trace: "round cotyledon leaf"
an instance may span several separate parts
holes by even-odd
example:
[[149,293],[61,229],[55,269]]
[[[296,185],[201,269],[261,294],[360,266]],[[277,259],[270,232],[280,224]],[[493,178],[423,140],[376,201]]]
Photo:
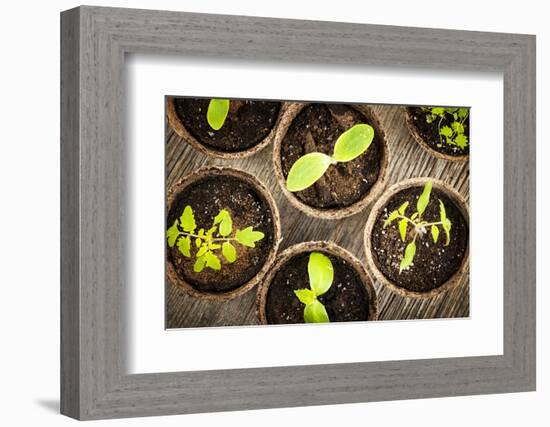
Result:
[[314,152],[305,155],[298,159],[292,166],[288,174],[286,184],[287,189],[291,192],[295,192],[303,190],[311,186],[320,178],[321,178],[328,168],[335,161],[329,156],[323,153]]
[[229,111],[229,105],[230,101],[227,99],[211,99],[208,106],[207,115],[207,120],[210,126],[214,130],[219,130],[223,125],[226,119],[227,115]]
[[316,299],[315,294],[311,289],[297,289],[299,290],[294,290],[294,292],[296,296],[300,301],[301,302],[306,305],[312,304]]
[[369,124],[357,124],[344,132],[338,137],[334,149],[333,158],[338,162],[347,162],[356,158],[365,152],[371,144],[374,138],[374,129]]
[[334,271],[332,263],[326,255],[316,252],[312,252],[309,257],[308,268],[308,273],[311,291],[312,290],[317,297],[327,292],[333,283]]
[[304,311],[304,321],[307,323],[326,323],[330,322],[328,314],[323,304],[317,300],[315,300],[310,304],[306,305]]

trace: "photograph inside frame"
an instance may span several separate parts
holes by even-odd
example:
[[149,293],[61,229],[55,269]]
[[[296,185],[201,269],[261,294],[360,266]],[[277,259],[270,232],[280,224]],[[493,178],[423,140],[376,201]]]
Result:
[[178,95],[165,97],[166,232],[165,236],[166,284],[166,329],[184,328],[447,318],[462,318],[470,315],[469,244],[469,189],[470,107],[460,106],[417,106],[187,97]]

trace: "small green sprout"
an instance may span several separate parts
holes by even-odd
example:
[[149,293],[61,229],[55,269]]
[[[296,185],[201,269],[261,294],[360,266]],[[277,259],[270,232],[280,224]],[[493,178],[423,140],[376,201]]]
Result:
[[330,322],[325,306],[316,298],[327,292],[330,288],[333,282],[334,274],[333,265],[328,257],[320,253],[312,252],[309,257],[308,268],[309,284],[310,288],[295,290],[294,292],[299,300],[305,305],[304,312],[304,321],[307,323],[325,323]]
[[341,162],[347,162],[356,158],[365,152],[371,144],[374,137],[374,130],[369,124],[358,124],[343,132],[338,138],[334,147],[334,151],[332,156],[317,152],[309,153],[299,158],[292,166],[288,174],[286,185],[287,189],[291,192],[295,192],[303,190],[311,186],[324,175],[329,166]]
[[[448,145],[455,146],[461,149],[468,147],[469,142],[468,137],[465,133],[465,129],[464,124],[469,115],[469,108],[462,107],[458,108],[430,107],[422,107],[422,110],[427,114],[426,119],[427,123],[438,122],[438,131],[440,139],[440,143],[437,145],[440,147],[445,143]],[[441,126],[444,119],[451,119],[452,117],[451,126]]]
[[406,246],[403,257],[400,263],[399,271],[400,273],[412,263],[416,252],[416,241],[417,237],[424,235],[429,226],[434,243],[437,243],[440,231],[439,226],[442,228],[446,236],[445,246],[449,245],[450,239],[451,222],[446,215],[446,210],[443,203],[439,198],[440,216],[440,220],[436,222],[428,222],[424,220],[422,216],[430,202],[430,196],[432,188],[432,181],[427,181],[423,189],[422,193],[417,200],[416,211],[409,217],[405,215],[409,202],[404,202],[398,209],[391,212],[384,223],[384,229],[394,221],[398,220],[398,227],[401,239],[404,243],[407,239],[407,232],[409,224],[412,226],[413,235],[411,240]]
[[191,206],[187,205],[181,215],[167,231],[167,239],[169,247],[176,245],[181,254],[186,257],[191,258],[192,248],[196,247],[194,271],[200,273],[206,266],[213,270],[221,270],[221,261],[215,251],[220,250],[227,263],[234,263],[237,258],[237,252],[235,247],[231,242],[235,241],[244,246],[254,248],[256,242],[264,239],[264,233],[254,230],[250,227],[239,230],[231,237],[233,229],[233,222],[230,214],[226,209],[222,209],[214,219],[212,227],[206,230],[202,228],[195,232],[197,227]]
[[229,107],[230,101],[227,99],[211,99],[208,106],[207,115],[207,120],[211,128],[216,131],[220,129],[223,125],[225,121],[229,111]]

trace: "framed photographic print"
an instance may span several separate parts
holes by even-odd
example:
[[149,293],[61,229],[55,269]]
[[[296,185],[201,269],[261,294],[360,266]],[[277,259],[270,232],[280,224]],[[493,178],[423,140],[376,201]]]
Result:
[[535,390],[535,36],[108,8],[80,7],[62,13],[61,116],[62,205],[61,412],[76,419],[97,419]]
[[[244,99],[192,98],[168,96],[166,100],[167,237],[166,272],[168,285],[166,302],[167,328],[284,324],[456,317],[469,317],[468,229],[469,139],[470,108],[267,101]],[[376,291],[376,281],[392,292]],[[434,296],[445,293],[447,299],[435,302]],[[400,179],[403,170],[414,178]],[[399,299],[412,303],[406,307],[398,303]],[[431,297],[432,304],[421,300]],[[273,149],[262,149],[271,143]]]

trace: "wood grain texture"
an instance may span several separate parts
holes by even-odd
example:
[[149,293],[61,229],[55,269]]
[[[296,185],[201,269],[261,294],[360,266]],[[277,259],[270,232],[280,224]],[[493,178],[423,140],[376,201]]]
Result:
[[[535,390],[536,381],[535,304],[536,221],[535,214],[535,36],[231,16],[90,7],[86,6],[62,13],[62,123],[61,172],[62,248],[61,271],[62,348],[61,407],[64,414],[80,419],[94,419],[314,405]],[[128,215],[128,142],[125,136],[125,54],[168,54],[203,58],[286,61],[301,67],[310,64],[358,66],[362,65],[498,71],[504,75],[504,287],[503,292],[504,354],[492,356],[246,369],[140,374],[128,373],[126,306],[132,275],[128,263],[126,219]]]
[[[363,230],[372,205],[352,217],[336,220],[327,220],[310,217],[293,207],[283,193],[273,171],[272,154],[272,144],[253,156],[237,160],[214,159],[201,153],[177,135],[171,128],[167,127],[166,136],[167,188],[185,175],[203,166],[216,165],[230,166],[251,173],[268,187],[279,208],[283,233],[283,239],[279,252],[300,241],[319,240],[330,240],[349,250],[367,266],[363,242]],[[406,125],[404,110],[398,106],[375,105],[371,107],[379,118],[387,140],[389,159],[385,189],[406,178],[427,176],[439,179],[451,185],[468,200],[469,192],[469,163],[447,161],[433,157],[415,141]],[[167,328],[254,325],[259,324],[255,311],[255,288],[242,296],[231,301],[221,302],[198,300],[188,295],[179,288],[172,285],[167,288]],[[469,317],[469,270],[466,271],[456,287],[436,297],[424,299],[399,296],[377,281],[374,284],[378,295],[379,320],[391,320]]]
[[[79,278],[79,178],[79,115],[75,114],[79,106],[80,88],[77,76],[80,68],[80,23],[78,10],[70,10],[62,21],[61,30],[61,85],[63,92],[63,101],[61,105],[61,139],[60,162],[62,166],[61,187],[61,243],[61,334],[60,344],[61,354],[61,376],[60,380],[61,392],[61,412],[76,418],[80,412],[80,382],[78,381],[80,373],[80,334],[79,330],[80,306],[74,302],[80,299]],[[63,260],[72,260],[64,263]]]

